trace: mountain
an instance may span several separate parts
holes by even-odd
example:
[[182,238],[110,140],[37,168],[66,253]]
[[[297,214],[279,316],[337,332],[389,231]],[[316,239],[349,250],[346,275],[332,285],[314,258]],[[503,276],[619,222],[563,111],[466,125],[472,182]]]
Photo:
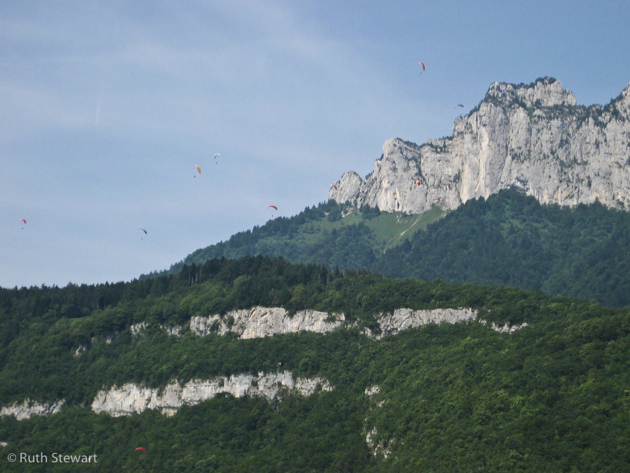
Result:
[[618,307],[630,304],[630,241],[624,236],[630,233],[627,215],[630,186],[630,88],[626,89],[606,106],[577,107],[575,97],[554,79],[545,78],[528,85],[492,84],[481,104],[467,115],[456,120],[452,137],[429,141],[422,146],[396,139],[388,140],[373,172],[363,179],[353,172],[345,173],[330,191],[329,201],[290,218],[276,219],[261,227],[235,235],[227,241],[198,250],[171,269],[176,272],[183,264],[199,264],[216,257],[238,258],[249,255],[281,256],[293,262],[324,264],[332,268],[362,268],[393,277],[409,277],[481,284],[504,284],[561,295],[594,298],[606,305]]
[[630,377],[626,362],[630,343],[630,215],[627,207],[628,89],[606,107],[579,107],[558,82],[547,78],[528,85],[493,84],[480,106],[456,122],[453,136],[418,146],[398,140],[389,140],[376,170],[364,179],[348,172],[331,191],[330,200],[290,218],[280,218],[194,253],[167,272],[124,283],[0,289],[0,451],[5,471],[73,471],[78,461],[86,471],[628,471],[627,427],[630,420]]
[[494,82],[481,103],[469,113],[455,121],[452,136],[428,141],[420,146],[398,139],[390,139],[384,144],[382,157],[376,161],[374,171],[363,179],[353,171],[345,173],[329,192],[329,199],[359,206],[377,207],[382,211],[420,214],[435,206],[451,211],[472,198],[487,198],[501,190],[517,186],[543,203],[554,203],[569,206],[599,202],[608,207],[629,209],[630,203],[630,84],[620,95],[605,106],[577,106],[575,97],[553,78],[542,78],[529,85],[516,85]]
[[630,458],[625,448],[630,384],[626,361],[630,340],[630,311],[607,309],[584,299],[567,299],[519,289],[390,279],[377,275],[334,272],[320,266],[291,264],[279,259],[248,257],[237,260],[211,260],[203,265],[186,266],[177,274],[117,284],[0,290],[0,443],[4,471],[25,471],[24,462],[7,462],[9,455],[29,455],[31,471],[69,471],[77,465],[54,465],[55,454],[72,455],[93,471],[627,471]]

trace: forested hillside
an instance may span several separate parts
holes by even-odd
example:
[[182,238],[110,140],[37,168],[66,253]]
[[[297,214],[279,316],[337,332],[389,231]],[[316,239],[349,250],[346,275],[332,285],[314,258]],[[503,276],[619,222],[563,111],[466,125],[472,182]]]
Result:
[[608,306],[622,307],[630,304],[630,217],[627,212],[608,208],[600,204],[582,205],[573,208],[542,204],[516,190],[507,190],[488,198],[469,201],[444,217],[439,208],[421,216],[409,216],[366,208],[361,209],[337,205],[334,201],[309,209],[292,218],[279,218],[253,230],[234,235],[230,240],[196,251],[171,270],[176,272],[184,264],[199,263],[218,257],[236,258],[249,255],[281,256],[293,262],[324,264],[333,269],[364,269],[396,278],[412,277],[423,280],[441,279],[445,281],[492,285],[497,284],[544,291],[550,294],[595,299]]
[[607,208],[600,204],[582,205],[572,208],[540,204],[535,198],[526,196],[515,190],[502,192],[487,199],[471,200],[426,231],[414,235],[410,241],[385,253],[371,269],[393,277],[413,277],[426,280],[439,278],[445,281],[479,284],[499,284],[539,290],[552,294],[595,299],[606,305],[620,307],[630,305],[630,213]]
[[[334,272],[322,266],[291,264],[278,259],[251,258],[212,260],[202,265],[186,266],[179,273],[124,284],[0,290],[0,407],[29,400],[36,403],[65,400],[60,412],[17,421],[13,416],[0,417],[0,441],[7,443],[2,456],[12,452],[52,452],[98,454],[99,463],[93,471],[626,471],[630,466],[627,426],[630,419],[630,379],[627,354],[630,347],[630,311],[605,308],[585,299],[568,299],[512,288],[393,279],[361,272]],[[295,377],[318,377],[331,385],[304,396],[290,390],[273,399],[220,395],[195,405],[183,406],[171,417],[150,409],[137,414],[112,417],[89,408],[98,391],[127,383],[161,389],[174,380],[181,382],[242,374],[273,373],[288,370]],[[324,334],[305,331],[248,339],[216,332],[201,336],[191,330],[191,318],[219,314],[227,324],[231,311],[256,306],[283,307],[290,315],[307,308],[345,317],[346,324]],[[420,311],[467,307],[478,315],[466,322],[425,325],[379,339],[368,333],[379,333],[378,315],[403,308]],[[24,465],[6,463],[3,457],[2,470],[24,472]],[[49,465],[31,465],[31,471],[50,471]],[[182,327],[177,335],[167,329]],[[133,451],[141,445],[148,453]]]

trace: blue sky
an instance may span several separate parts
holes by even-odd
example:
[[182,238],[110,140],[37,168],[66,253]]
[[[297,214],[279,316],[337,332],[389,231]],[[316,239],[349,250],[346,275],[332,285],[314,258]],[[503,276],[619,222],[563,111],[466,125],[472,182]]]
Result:
[[[263,224],[272,216],[267,205],[278,205],[280,215],[289,216],[327,199],[329,185],[350,169],[364,176],[371,171],[386,139],[396,137],[417,143],[451,134],[457,102],[469,110],[479,103],[492,82],[529,83],[544,75],[554,77],[575,94],[579,104],[606,103],[625,88],[630,80],[629,2],[618,1],[474,1],[233,1],[60,1],[0,2],[0,287],[127,281],[144,273],[168,268],[194,250],[227,239],[231,234]],[[426,63],[427,71],[420,75],[419,61]],[[196,163],[203,173],[194,179]],[[142,239],[138,227],[150,232]]]

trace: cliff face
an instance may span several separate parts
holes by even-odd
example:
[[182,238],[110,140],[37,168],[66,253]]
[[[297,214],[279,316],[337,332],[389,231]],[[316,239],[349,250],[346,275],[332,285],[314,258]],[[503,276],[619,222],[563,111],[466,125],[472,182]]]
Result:
[[[291,317],[284,308],[273,308],[255,307],[251,309],[228,312],[222,319],[218,314],[205,317],[198,316],[190,319],[190,330],[198,336],[203,336],[213,333],[224,335],[228,333],[235,333],[239,339],[250,339],[303,331],[322,333],[329,332],[338,328],[350,328],[354,325],[346,323],[344,314],[330,315],[326,313],[310,310],[299,311]],[[456,323],[475,320],[478,312],[469,308],[447,309],[415,310],[402,308],[387,314],[379,314],[375,316],[381,330],[377,333],[367,332],[368,336],[378,339],[388,335],[394,335],[403,330],[419,327],[426,324]]]
[[19,405],[17,402],[11,405],[0,408],[0,416],[14,416],[18,420],[28,419],[33,415],[42,415],[44,416],[56,413],[60,411],[65,402],[64,400],[48,403],[44,403],[32,402],[28,399]]
[[[191,380],[183,385],[173,380],[162,389],[152,388],[129,383],[122,386],[113,386],[98,392],[90,407],[97,413],[104,412],[114,416],[124,416],[142,412],[147,409],[154,409],[171,416],[183,405],[194,405],[213,398],[219,393],[226,393],[236,397],[263,397],[272,400],[282,392],[294,392],[307,397],[318,390],[329,391],[333,389],[327,380],[317,377],[295,379],[289,370],[275,373],[238,374],[206,380]],[[304,331],[325,333],[338,329],[350,329],[356,327],[356,323],[348,323],[343,313],[333,315],[312,310],[299,311],[291,317],[284,308],[267,308],[258,306],[251,309],[232,311],[223,316],[193,317],[190,322],[190,331],[201,337],[214,333],[222,336],[233,332],[239,339],[251,339]],[[375,315],[379,328],[374,331],[365,328],[365,335],[378,340],[384,337],[396,335],[401,331],[419,327],[428,324],[449,324],[478,321],[488,327],[488,322],[478,318],[478,312],[471,308],[416,310],[403,308]],[[47,415],[57,413],[65,405],[65,400],[44,404],[26,400],[21,404],[0,407],[0,416],[15,416],[19,421],[34,415]],[[500,327],[493,323],[487,328],[509,334],[528,325]],[[143,322],[129,327],[131,334],[137,337],[142,336],[148,325]],[[182,327],[159,326],[171,336],[181,336]],[[377,393],[379,388],[369,388],[365,393],[371,395]],[[113,339],[108,336],[105,341]]]
[[238,338],[244,339],[259,338],[276,334],[294,333],[302,330],[323,333],[333,330],[341,325],[345,319],[343,315],[328,321],[329,314],[311,310],[298,311],[293,317],[289,317],[287,311],[282,308],[273,308],[255,307],[251,309],[232,311],[222,318],[217,315],[206,317],[191,317],[190,328],[195,334],[202,336],[214,332],[220,335],[224,335],[229,332],[237,334]]
[[95,398],[92,404],[92,410],[98,413],[105,412],[115,417],[140,413],[146,409],[155,409],[166,415],[172,415],[183,405],[194,405],[213,398],[219,393],[228,393],[235,397],[264,397],[271,401],[282,391],[295,391],[303,396],[307,396],[315,392],[319,385],[323,391],[331,391],[332,387],[325,381],[319,378],[300,378],[294,380],[291,372],[285,371],[280,373],[268,374],[260,373],[256,376],[244,374],[216,378],[211,380],[193,380],[182,386],[177,382],[170,383],[162,390],[129,384],[100,391]]
[[607,206],[628,209],[630,204],[630,85],[615,99],[605,106],[577,107],[575,97],[556,80],[545,77],[528,86],[493,83],[479,107],[454,122],[452,137],[430,141],[420,146],[397,139],[389,139],[384,145],[382,158],[376,162],[374,171],[363,180],[353,171],[345,173],[329,193],[329,198],[346,204],[377,206],[382,210],[421,213],[435,206],[450,210],[473,198],[486,197],[515,185],[542,202],[573,206],[598,201]]

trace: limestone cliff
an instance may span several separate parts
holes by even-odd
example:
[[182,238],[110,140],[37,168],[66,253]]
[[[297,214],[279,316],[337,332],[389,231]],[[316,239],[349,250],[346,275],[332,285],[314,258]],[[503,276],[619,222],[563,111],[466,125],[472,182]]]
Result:
[[453,209],[470,199],[489,196],[503,189],[517,186],[543,203],[554,203],[571,206],[598,201],[607,206],[629,209],[630,202],[630,85],[615,99],[605,106],[577,107],[575,97],[553,78],[543,78],[530,85],[516,85],[494,82],[480,105],[454,123],[452,136],[428,142],[420,146],[397,139],[390,139],[384,144],[382,158],[376,161],[374,171],[363,180],[354,171],[346,172],[329,193],[329,199],[339,202],[378,207],[382,210],[418,214],[437,206],[445,210]]
[[43,403],[33,402],[27,399],[19,405],[17,402],[11,405],[0,408],[0,416],[14,416],[18,420],[27,419],[34,415],[47,415],[56,413],[60,411],[65,402],[64,400],[48,403]]
[[368,333],[378,339],[390,335],[396,335],[399,331],[414,328],[433,323],[437,324],[448,323],[452,324],[462,322],[475,320],[477,316],[477,310],[460,308],[458,309],[442,309],[424,310],[398,309],[390,314],[381,314],[377,318],[381,332],[377,334]]
[[312,310],[299,311],[290,318],[284,308],[273,308],[255,307],[250,309],[231,311],[222,318],[218,314],[207,317],[191,317],[190,328],[195,334],[202,336],[214,332],[220,335],[224,335],[229,332],[237,334],[238,338],[244,339],[259,338],[276,334],[292,333],[304,330],[320,333],[328,332],[340,326],[345,319],[343,314],[338,317],[329,317],[329,314]]
[[92,404],[92,409],[96,412],[105,412],[115,417],[140,413],[146,409],[155,409],[167,415],[172,415],[183,405],[194,405],[213,398],[220,393],[228,393],[235,397],[264,397],[270,400],[276,398],[281,390],[287,391],[294,391],[303,396],[308,396],[315,392],[318,386],[324,391],[333,390],[328,382],[319,378],[300,378],[294,380],[291,372],[284,371],[279,373],[264,374],[259,372],[257,377],[249,374],[242,374],[225,377],[220,377],[210,380],[193,380],[182,386],[176,381],[168,384],[165,388],[161,390],[129,384],[100,391],[95,398]]
[[[253,307],[255,308],[228,312],[225,316],[213,315],[206,317],[197,316],[190,319],[190,330],[197,335],[204,336],[213,333],[224,335],[228,333],[235,333],[239,339],[250,339],[303,331],[309,331],[319,333],[325,333],[340,328],[352,328],[354,324],[347,324],[344,314],[330,315],[326,313],[312,310],[299,311],[291,317],[284,308],[275,308]],[[416,328],[429,323],[453,323],[476,320],[477,311],[469,308],[421,310],[406,309],[402,308],[387,314],[380,313],[375,316],[381,330],[377,333],[368,331],[367,335],[379,339],[384,336],[397,334],[401,330]]]

